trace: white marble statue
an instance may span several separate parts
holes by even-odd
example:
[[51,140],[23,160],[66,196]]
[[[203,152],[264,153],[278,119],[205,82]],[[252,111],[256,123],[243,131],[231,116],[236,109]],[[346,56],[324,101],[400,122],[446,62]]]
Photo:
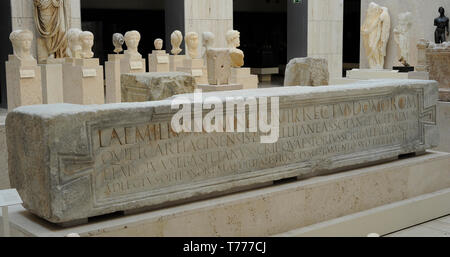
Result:
[[199,48],[198,34],[195,32],[188,32],[186,35],[186,42],[188,54],[192,59],[195,59],[199,57],[199,51],[198,46]]
[[174,55],[178,55],[182,50],[180,47],[181,44],[183,40],[183,36],[181,32],[179,30],[175,30],[171,35],[171,42],[172,48],[171,53]]
[[66,1],[62,0],[34,0],[34,19],[36,28],[41,38],[38,41],[38,52],[40,61],[44,61],[48,58],[62,58],[66,57],[67,41],[66,34],[69,25],[67,13]]
[[68,31],[67,35],[68,43],[67,55],[72,58],[81,58],[82,45],[81,44],[80,37],[79,37],[82,32],[80,29],[76,28],[72,28]]
[[407,12],[399,14],[398,19],[399,17],[399,22],[398,26],[394,29],[394,34],[395,42],[397,43],[399,51],[399,62],[400,62],[405,66],[410,66],[408,63],[409,58],[410,38],[410,30],[412,23],[412,15],[410,12]]
[[364,46],[368,60],[370,68],[373,69],[383,69],[386,53],[387,45],[390,33],[390,18],[388,10],[386,7],[383,7],[375,3],[371,2],[366,13],[366,17],[361,30],[363,41]]
[[134,30],[126,33],[124,37],[127,48],[127,49],[125,52],[125,54],[129,54],[132,59],[141,59],[142,57],[142,55],[138,52],[138,48],[141,37],[140,33],[138,31]]
[[238,49],[240,45],[240,32],[236,30],[231,30],[226,33],[226,39],[228,46],[230,50],[230,54],[232,67],[237,68],[242,67],[244,64],[244,54],[242,50]]
[[163,46],[163,40],[159,38],[157,38],[156,40],[155,38],[154,45],[156,50],[162,50]]
[[123,50],[123,45],[125,41],[124,40],[124,36],[120,33],[114,33],[113,36],[113,44],[115,48],[114,51],[114,53],[118,54],[122,52]]
[[94,36],[92,32],[88,31],[83,31],[82,33],[81,31],[79,38],[80,38],[81,46],[82,46],[81,57],[85,59],[93,58],[94,57],[94,53],[92,52],[92,48],[94,44]]
[[14,55],[20,60],[24,61],[35,60],[31,53],[31,50],[33,38],[33,33],[29,30],[16,30],[11,33],[9,37],[13,47]]
[[203,58],[205,62],[204,62],[206,65],[207,61],[207,50],[214,46],[215,35],[211,32],[203,32],[202,35],[202,58]]

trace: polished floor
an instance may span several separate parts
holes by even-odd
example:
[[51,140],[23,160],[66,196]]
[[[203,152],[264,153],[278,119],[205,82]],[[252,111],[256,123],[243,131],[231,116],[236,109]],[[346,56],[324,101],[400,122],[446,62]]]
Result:
[[441,218],[440,218],[408,228],[385,236],[387,237],[450,237],[450,216],[446,216]]

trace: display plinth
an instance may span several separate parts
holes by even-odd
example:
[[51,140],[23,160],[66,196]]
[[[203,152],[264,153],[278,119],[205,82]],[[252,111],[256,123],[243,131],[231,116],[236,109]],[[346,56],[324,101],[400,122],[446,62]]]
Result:
[[170,72],[176,72],[178,67],[183,67],[183,62],[186,57],[185,55],[170,55],[169,58],[169,67]]
[[149,65],[149,72],[169,72],[170,70],[170,65],[169,54],[165,53],[167,52],[163,50],[154,50],[151,52],[153,53],[148,55]]
[[40,64],[41,70],[42,83],[42,87],[43,103],[47,104],[64,103],[63,86],[63,63],[52,63],[48,62],[45,64]]
[[103,67],[99,65],[99,59],[95,58],[89,59],[77,59],[67,58],[66,62],[63,66],[63,76],[64,84],[63,82],[64,102],[68,103],[85,105],[98,104],[105,104],[104,90]]
[[347,74],[346,78],[351,79],[363,80],[374,79],[419,79],[428,80],[428,74],[424,72],[399,72],[398,70],[376,69],[353,69],[348,71],[347,70]]
[[132,55],[125,53],[123,58],[121,60],[121,74],[128,73],[145,73],[146,71],[146,60],[138,56]]
[[207,74],[207,73],[203,72],[206,70],[204,66],[204,60],[202,59],[195,59],[187,58],[183,60],[183,65],[182,67],[178,67],[177,70],[179,72],[185,72],[191,75],[195,78],[197,84],[203,84],[208,81]]
[[258,82],[259,84],[258,76],[256,75],[252,75],[251,72],[250,68],[231,68],[231,83],[237,84],[241,84],[243,87],[243,89],[254,89],[258,88]]
[[[141,236],[145,237],[158,236],[206,237],[211,236],[231,237],[264,236],[276,235],[307,226],[366,211],[411,199],[450,188],[450,153],[430,152],[421,156],[408,158],[369,167],[351,170],[343,173],[323,176],[216,198],[164,209],[126,216],[108,216],[92,221],[88,224],[69,228],[63,228],[49,223],[28,212],[21,206],[11,207],[10,211],[11,231],[13,236],[48,237],[63,237],[70,233],[79,233],[82,237],[117,236]],[[413,214],[416,218],[415,223],[405,224],[410,226],[448,214],[450,205],[441,203],[439,206],[447,208],[416,209]],[[385,221],[389,220],[390,226],[396,230],[406,228],[391,226],[392,222],[402,216],[389,216],[377,221],[379,228],[386,233],[395,232],[383,230]],[[233,217],[233,222],[229,223],[225,217]],[[355,231],[347,227],[346,231]]]
[[105,64],[106,91],[106,96],[105,103],[120,103],[121,101],[121,61],[125,56],[122,54],[108,54],[108,60]]
[[38,66],[36,60],[21,60],[13,55],[9,55],[6,64],[6,77],[7,87],[8,109],[10,111],[21,106],[41,104],[43,103],[41,77],[41,67]]

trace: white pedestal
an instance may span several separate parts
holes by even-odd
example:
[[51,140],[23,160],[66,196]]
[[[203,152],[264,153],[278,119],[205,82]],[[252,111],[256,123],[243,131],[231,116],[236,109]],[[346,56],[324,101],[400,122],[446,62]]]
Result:
[[124,56],[121,60],[121,65],[120,63],[121,69],[121,74],[130,73],[145,73],[146,71],[146,60],[142,58],[138,58],[131,56],[128,54],[124,54]]
[[66,62],[63,66],[64,94],[64,102],[68,103],[85,105],[96,104],[105,104],[104,90],[103,67],[99,65],[99,59],[95,58],[89,59],[77,59],[67,58]]
[[231,83],[237,84],[241,84],[243,85],[243,89],[254,89],[258,88],[258,83],[259,83],[257,75],[252,75],[251,72],[250,68],[231,68]]
[[183,67],[183,62],[186,57],[185,55],[170,55],[169,58],[169,71],[172,72],[176,72],[178,67]]
[[204,66],[204,60],[202,59],[195,59],[187,58],[183,60],[183,65],[182,67],[178,67],[177,70],[179,72],[183,72],[187,73],[191,75],[195,78],[197,84],[207,84],[208,82],[207,74],[206,69]]
[[41,77],[41,67],[38,66],[36,60],[28,61],[22,61],[13,55],[9,55],[9,59],[6,63],[6,74],[7,88],[8,108],[9,111],[21,106],[43,104]]
[[121,61],[125,56],[122,54],[108,54],[108,60],[105,64],[106,91],[106,95],[105,102],[108,103],[121,103]]
[[40,64],[41,70],[42,83],[42,87],[43,103],[46,104],[51,104],[62,103],[64,102],[63,85],[63,63],[48,63],[46,64]]
[[170,65],[169,54],[165,53],[167,52],[163,50],[154,50],[151,52],[153,53],[148,55],[149,65],[149,72],[169,72],[170,70]]

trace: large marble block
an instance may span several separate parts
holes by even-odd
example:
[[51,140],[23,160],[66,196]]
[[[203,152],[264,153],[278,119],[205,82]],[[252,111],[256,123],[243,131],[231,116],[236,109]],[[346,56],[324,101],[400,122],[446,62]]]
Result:
[[319,58],[308,57],[304,58],[295,58],[290,61],[286,67],[285,76],[284,86],[324,86],[329,84],[329,80],[328,61],[324,58]]
[[27,106],[21,107],[8,114],[6,122],[10,178],[12,187],[17,188],[24,202],[24,207],[33,213],[53,223],[71,222],[109,213],[145,207],[153,207],[235,190],[258,184],[294,177],[304,178],[341,171],[360,165],[368,165],[385,160],[390,160],[404,154],[422,152],[439,144],[439,134],[436,122],[436,107],[438,95],[437,83],[433,81],[413,80],[370,80],[348,85],[324,87],[291,87],[206,93],[203,98],[213,96],[224,102],[230,97],[254,97],[260,100],[266,97],[279,97],[279,140],[272,144],[260,144],[262,133],[176,133],[172,130],[171,121],[177,110],[172,110],[172,100],[138,103],[128,103],[94,106],[69,105],[71,104]]
[[139,73],[121,74],[121,80],[122,102],[136,102],[155,101],[162,100],[175,95],[194,92],[196,85],[194,77],[186,73],[178,72],[169,72],[165,73],[153,72],[147,73]]
[[429,44],[426,50],[426,61],[430,79],[438,81],[439,85],[439,100],[450,102],[450,42],[446,42],[442,44]]

